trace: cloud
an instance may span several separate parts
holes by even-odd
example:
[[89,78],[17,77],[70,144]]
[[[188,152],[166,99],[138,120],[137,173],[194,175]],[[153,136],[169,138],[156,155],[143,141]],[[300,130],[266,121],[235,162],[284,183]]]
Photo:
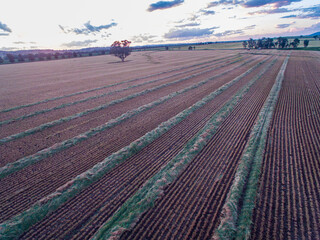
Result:
[[311,26],[304,29],[305,30],[311,32],[311,34],[315,32],[319,32],[320,26],[320,22],[319,22],[315,24],[314,24]]
[[174,0],[172,1],[161,1],[151,4],[147,10],[147,11],[151,12],[157,10],[161,10],[170,8],[175,7],[180,5],[185,1],[183,0]]
[[294,2],[299,2],[303,0],[220,0],[218,1],[210,2],[207,6],[207,8],[214,7],[221,5],[237,5],[239,4],[244,7],[247,8],[259,7],[267,5],[272,5],[273,8],[278,8],[280,7],[289,5]]
[[0,33],[0,36],[9,36],[9,33]]
[[215,11],[211,10],[207,10],[201,9],[203,10],[198,11],[204,15],[214,15],[215,13]]
[[218,37],[222,37],[238,34],[242,34],[245,32],[241,29],[237,30],[228,30],[220,33],[214,34],[213,35],[213,36]]
[[191,39],[197,37],[207,36],[212,34],[213,32],[217,27],[212,27],[214,28],[209,28],[201,29],[197,28],[189,29],[190,28],[184,29],[172,29],[167,33],[163,36],[167,39]]
[[181,25],[176,25],[175,27],[179,28],[190,27],[199,26],[200,24],[201,23],[197,23],[193,22],[194,23],[189,23]]
[[297,16],[299,18],[311,18],[313,19],[320,18],[320,4],[318,5],[316,5],[312,7],[300,9],[305,13]]
[[223,32],[219,33],[213,34],[213,36],[217,37],[221,38],[219,37],[223,37],[239,34],[244,34],[244,31],[249,30],[255,29],[256,25],[251,25],[249,26],[248,26],[242,29],[234,30],[227,30]]
[[92,43],[94,43],[98,41],[96,40],[87,40],[83,41],[74,41],[67,43],[62,44],[62,46],[71,47],[69,48],[74,47],[83,47],[88,46]]
[[246,27],[242,30],[251,30],[255,28],[257,26],[255,25],[251,25]]
[[289,5],[294,2],[300,2],[303,0],[250,0],[248,1],[244,1],[240,4],[243,6],[247,8],[255,7],[259,7],[271,4],[274,8],[280,8],[280,7]]
[[102,31],[100,30],[108,29],[112,27],[117,26],[117,23],[113,22],[109,24],[97,26],[94,26],[90,24],[90,21],[88,21],[88,22],[84,24],[84,28],[67,28],[60,25],[59,26],[60,29],[65,33],[69,33],[82,34],[87,35],[91,33],[94,33]]
[[150,42],[154,41],[152,39],[156,37],[155,35],[144,34],[140,34],[135,36],[134,35],[131,39],[133,40],[131,41],[137,43],[146,42]]
[[287,12],[293,12],[300,11],[300,13],[298,14],[294,14],[286,16],[280,17],[283,18],[291,18],[304,19],[308,19],[308,18],[312,19],[316,19],[320,18],[320,4],[312,7],[305,8],[293,9]]
[[287,27],[291,26],[291,24],[278,24],[277,23],[276,28],[284,29],[285,28],[289,28]]
[[296,15],[290,15],[281,17],[282,18],[296,18],[298,16]]
[[220,0],[218,1],[210,2],[207,6],[207,8],[215,7],[221,5],[236,5],[244,1],[232,0]]
[[5,32],[11,33],[12,31],[8,26],[0,21],[0,29],[4,31]]
[[259,10],[261,11],[250,12],[249,15],[253,15],[268,14],[272,14],[283,13],[292,12],[292,10],[289,10],[285,8],[275,8],[276,9]]

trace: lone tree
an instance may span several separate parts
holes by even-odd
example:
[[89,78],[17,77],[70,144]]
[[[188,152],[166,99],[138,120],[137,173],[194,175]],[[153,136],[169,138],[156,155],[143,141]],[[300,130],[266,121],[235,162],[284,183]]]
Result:
[[122,40],[121,42],[119,41],[115,41],[111,46],[110,50],[110,54],[115,55],[113,56],[119,57],[122,61],[123,62],[126,57],[130,55],[131,51],[130,47],[131,42],[127,40]]
[[309,43],[309,40],[304,40],[304,47],[308,47]]

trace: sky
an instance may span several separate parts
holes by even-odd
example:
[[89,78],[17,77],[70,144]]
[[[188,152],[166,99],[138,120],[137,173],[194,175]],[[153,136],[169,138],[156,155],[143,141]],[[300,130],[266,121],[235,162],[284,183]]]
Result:
[[156,0],[124,0],[120,1],[100,0],[0,0],[0,50],[56,49],[55,50],[84,48],[91,47],[107,47],[117,40],[128,40],[132,42],[132,46],[177,43],[189,43],[213,41],[221,41],[244,40],[252,38],[307,35],[320,31],[320,0],[179,0],[160,1]]

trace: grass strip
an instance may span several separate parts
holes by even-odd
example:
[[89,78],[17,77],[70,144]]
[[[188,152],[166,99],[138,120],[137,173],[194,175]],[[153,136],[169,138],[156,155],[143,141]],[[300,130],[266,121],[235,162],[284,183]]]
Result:
[[236,93],[234,97],[230,100],[215,114],[211,118],[207,123],[192,139],[188,141],[184,148],[164,167],[144,184],[130,199],[125,202],[109,220],[101,227],[93,238],[94,239],[114,239],[120,236],[122,232],[133,227],[143,213],[154,206],[156,200],[163,195],[164,188],[176,180],[181,173],[185,170],[188,165],[194,158],[206,145],[213,136],[220,125],[229,115],[244,96],[258,79],[274,64],[276,60],[274,60],[266,67],[244,87]]
[[271,121],[281,87],[286,67],[289,57],[286,57],[276,78],[275,83],[272,88],[267,99],[258,116],[257,121],[251,132],[250,137],[238,167],[233,184],[228,194],[228,196],[223,208],[222,215],[223,217],[214,237],[216,239],[230,240],[231,239],[249,239],[250,235],[250,229],[252,221],[252,212],[255,205],[255,201],[257,193],[257,189],[261,166],[264,154],[268,129]]
[[242,79],[267,60],[264,60],[229,82],[225,84],[215,91],[211,93],[204,98],[167,121],[162,123],[156,128],[133,142],[129,145],[114,153],[96,165],[59,188],[55,192],[40,200],[27,210],[17,215],[0,225],[0,239],[12,239],[17,238],[26,231],[34,224],[41,220],[50,213],[54,211],[64,203],[88,186],[99,179],[116,166],[135,154],[151,143],[194,112],[219,95],[234,84]]
[[[152,83],[160,81],[183,74],[183,73],[179,73],[171,76],[153,80],[128,87],[103,94],[90,97],[76,101],[68,103],[65,103],[55,107],[47,109],[45,109],[37,111],[18,117],[5,120],[0,122],[0,127],[4,125],[10,124],[10,123],[19,121],[32,117],[42,114],[50,112],[56,110],[71,106],[89,101],[117,93],[119,93],[127,90],[146,85]],[[220,68],[224,67],[224,65],[223,65],[200,73],[191,75],[191,77],[195,77]],[[189,77],[178,80],[178,82],[183,81],[190,79],[190,77]],[[175,82],[172,82],[168,85],[171,85],[177,83],[176,80]],[[210,65],[207,65],[200,68],[199,69],[205,68],[209,66]],[[163,84],[165,85],[158,86],[161,87],[166,87],[167,85]],[[237,62],[237,60],[230,63],[232,64]],[[183,72],[186,73],[195,70],[189,70],[191,71]],[[145,94],[146,93],[140,92],[141,93]],[[157,87],[156,90],[158,89]]]
[[[6,164],[6,165],[0,168],[0,179],[5,177],[28,166],[36,163],[56,153],[60,152],[73,146],[81,142],[90,138],[95,135],[113,127],[119,124],[132,117],[150,109],[167,101],[179,95],[201,86],[225,74],[231,70],[222,73],[206,79],[202,81],[178,91],[174,92],[159,99],[150,103],[144,105],[132,110],[130,110],[118,117],[109,121],[108,122],[97,127],[91,129],[86,132],[61,142],[57,143],[50,147],[42,150],[32,155],[24,157],[14,162]],[[135,94],[127,97],[123,99],[115,100],[108,105],[124,101],[132,98],[137,95]],[[160,88],[160,86],[156,87],[156,88],[143,91],[143,94]],[[162,85],[162,87],[169,86],[174,82]],[[252,60],[250,60],[239,66],[244,65]],[[192,78],[192,75],[188,77],[188,78]],[[181,79],[176,81],[181,81]]]
[[186,66],[175,69],[170,70],[161,72],[159,73],[149,75],[142,77],[137,78],[124,81],[117,83],[106,85],[104,86],[78,92],[70,94],[52,98],[47,99],[33,103],[21,105],[6,109],[0,111],[0,113],[11,112],[9,111],[17,110],[19,109],[37,105],[48,102],[61,99],[78,95],[91,92],[108,88],[136,81],[158,76],[162,74],[164,74],[172,72],[190,68],[191,67],[196,67],[205,64],[225,59],[230,58],[230,56],[222,58],[221,58],[208,61],[196,64],[190,66]]

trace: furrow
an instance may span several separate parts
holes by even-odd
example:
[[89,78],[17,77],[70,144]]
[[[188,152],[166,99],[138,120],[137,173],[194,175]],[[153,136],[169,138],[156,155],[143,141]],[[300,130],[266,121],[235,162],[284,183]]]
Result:
[[158,173],[154,176],[132,197],[107,221],[105,225],[101,227],[95,237],[96,239],[101,238],[108,238],[112,236],[118,235],[126,229],[130,228],[137,220],[143,212],[152,207],[156,199],[160,197],[163,192],[164,187],[173,182],[183,170],[185,170],[187,166],[200,151],[204,148],[207,143],[215,133],[218,127],[229,114],[250,88],[274,62],[267,66],[263,71],[254,78],[214,115],[206,125],[194,138],[189,141],[181,152],[175,157]]
[[[51,197],[47,198],[42,201],[40,201],[41,209],[39,209],[39,203],[35,205],[34,204],[33,210],[42,211],[48,211],[48,209],[44,210],[46,207],[43,205],[50,206],[50,211],[53,211],[54,209],[55,200],[54,197],[60,197],[56,195],[58,194],[52,194]],[[236,82],[246,75],[245,73],[222,87],[211,95],[211,97],[214,97],[214,95],[222,93],[225,89],[229,87]],[[117,154],[119,157],[120,153],[118,153],[113,155],[104,161],[104,164],[102,163],[98,164],[96,168],[94,169],[99,169],[98,172],[105,171],[102,167],[105,164],[107,170],[110,165],[109,161],[113,157],[116,159]],[[71,185],[67,184],[59,190],[65,190],[69,189],[70,190],[66,191],[65,192],[68,196],[71,191],[72,193],[71,189],[75,187],[73,191],[75,191],[74,195],[75,194],[80,190],[76,188],[76,186],[72,184],[75,183],[74,180]],[[203,100],[196,104],[191,108],[188,109],[181,114],[187,114],[189,111],[193,111],[206,103],[205,101],[209,101],[210,96],[209,98]],[[81,184],[85,184],[87,183],[87,179],[90,175],[94,178],[98,177],[91,174],[92,170],[87,173],[82,174],[78,179],[84,182]],[[141,139],[134,142],[130,145],[132,149],[140,148],[144,147],[145,146],[139,144],[141,140]],[[9,227],[14,227],[14,224],[12,224],[12,220],[14,223],[14,219],[20,218],[20,221],[22,217],[23,218],[22,214],[21,214],[8,221],[11,223]],[[27,215],[31,213],[30,210],[29,210],[24,213],[26,218],[28,221],[33,220],[29,218],[27,218]],[[165,124],[172,124],[172,120],[160,125],[160,128],[164,128]],[[25,230],[26,228],[23,229],[19,228],[21,229],[16,229],[16,231],[20,232]],[[178,115],[176,120],[177,122],[179,117],[181,118],[181,115]],[[33,223],[29,223],[27,224],[27,228]],[[7,229],[5,230],[10,232],[10,229],[6,228]],[[149,141],[153,142],[153,139],[149,139]],[[131,153],[127,153],[129,157],[132,152]],[[147,133],[146,137],[150,135],[150,132],[149,135]],[[246,73],[248,74],[250,71]],[[66,201],[64,200],[62,199],[62,201]],[[183,119],[178,120],[180,121]],[[7,226],[9,225],[4,224]],[[87,178],[85,178],[86,175]],[[36,218],[33,219],[36,220]],[[152,135],[155,133],[151,134]],[[126,150],[121,150],[124,151]]]

